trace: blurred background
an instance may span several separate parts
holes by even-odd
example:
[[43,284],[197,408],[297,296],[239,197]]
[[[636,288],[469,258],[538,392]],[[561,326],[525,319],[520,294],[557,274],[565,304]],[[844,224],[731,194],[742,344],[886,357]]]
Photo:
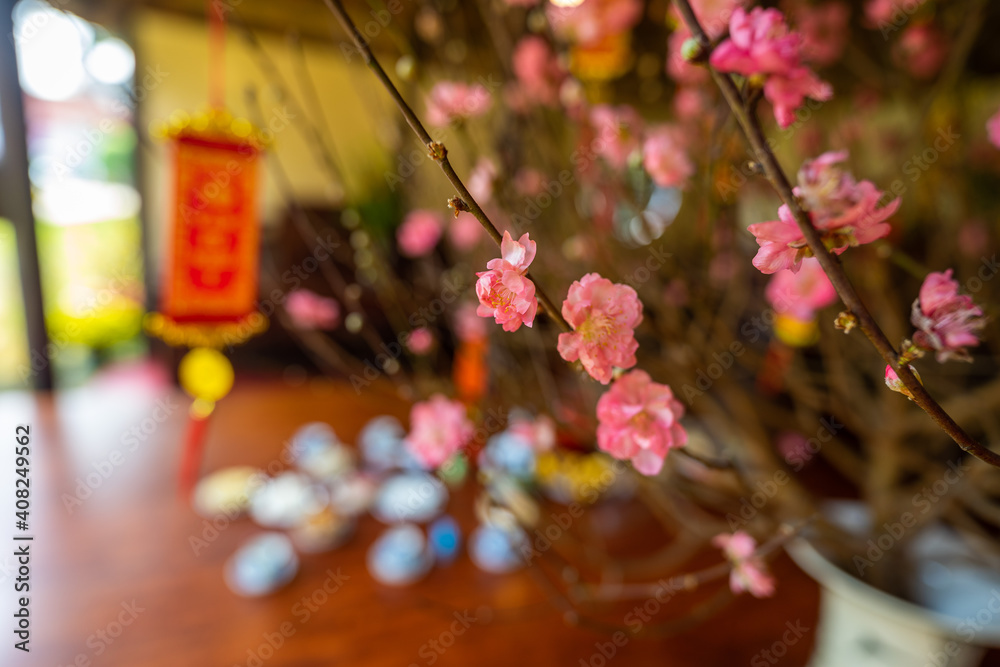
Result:
[[[33,654],[2,647],[2,665],[511,665],[806,665],[816,640],[820,587],[783,553],[774,559],[778,590],[769,600],[717,599],[702,590],[683,603],[658,593],[581,604],[605,621],[594,622],[554,591],[551,580],[570,590],[589,573],[615,582],[651,579],[683,562],[695,569],[718,563],[718,552],[678,537],[703,520],[688,503],[716,473],[681,458],[679,492],[657,505],[633,490],[594,503],[559,541],[587,564],[579,568],[553,551],[544,564],[499,576],[463,558],[408,589],[379,585],[369,574],[369,547],[382,532],[372,519],[357,522],[355,538],[331,554],[303,554],[298,577],[271,597],[241,598],[228,589],[223,573],[232,555],[256,532],[250,522],[200,516],[177,487],[181,445],[192,437],[191,400],[178,386],[181,351],[146,333],[147,316],[160,307],[173,224],[174,164],[168,135],[215,101],[270,134],[257,182],[261,230],[258,307],[272,318],[266,331],[224,351],[235,369],[235,388],[212,415],[201,472],[244,466],[277,475],[289,462],[282,457],[304,423],[325,422],[352,445],[370,420],[389,414],[405,424],[411,402],[449,379],[446,369],[471,348],[439,322],[432,354],[415,353],[357,389],[361,365],[342,367],[318,334],[291,326],[272,290],[288,291],[288,271],[308,265],[319,246],[331,249],[355,315],[328,337],[355,362],[375,357],[367,333],[387,342],[399,331],[377,285],[391,272],[411,291],[393,293],[408,314],[440,294],[439,274],[449,280],[494,255],[492,248],[450,272],[446,252],[409,259],[395,247],[399,223],[414,206],[441,209],[452,194],[321,0],[0,0],[0,401],[0,427],[31,424],[33,446]],[[943,219],[934,235],[912,226],[918,260],[953,255],[970,277],[994,246],[1000,162],[982,142],[986,120],[1000,101],[995,75],[1000,71],[1000,2],[974,2],[981,29],[964,44],[957,12],[923,7],[966,52],[958,72],[950,72],[932,39],[909,47],[936,59],[941,78],[889,71],[888,39],[861,21],[868,2],[849,2],[853,40],[830,79],[861,87],[816,112],[821,121],[781,134],[778,151],[789,163],[844,142],[867,162],[856,174],[887,189],[924,130],[962,118],[963,151],[950,152],[905,199],[909,220]],[[570,208],[637,259],[662,238],[676,254],[668,271],[692,276],[690,298],[684,283],[646,284],[668,308],[731,308],[731,338],[747,315],[764,309],[762,277],[750,267],[746,223],[772,218],[777,200],[757,182],[738,205],[727,195],[748,155],[717,100],[695,116],[705,151],[691,151],[701,171],[689,188],[654,187],[635,165],[616,175],[642,199],[641,214],[595,203],[618,196],[595,169],[579,181],[585,196],[566,197],[531,234],[557,233]],[[430,81],[490,70],[491,10],[514,16],[517,1],[402,0],[387,30],[378,17],[390,4],[355,0],[344,3],[419,112]],[[648,0],[635,27],[627,66],[606,81],[588,82],[575,92],[596,102],[627,101],[664,119],[680,88],[665,68],[668,39],[678,29],[666,0]],[[526,127],[554,142],[536,150],[555,164],[565,164],[577,138],[559,112],[546,108],[547,118],[447,128],[456,164],[463,176],[477,166],[475,146],[488,146],[506,160]],[[537,351],[535,332],[492,348],[495,373],[488,393],[544,406],[534,392],[552,388],[506,371]],[[802,476],[809,490],[830,497],[858,497],[844,468],[864,477],[863,438],[847,435],[847,455],[814,461]],[[686,365],[690,383],[713,351],[703,333],[652,317],[672,335],[702,339],[700,362],[690,346],[644,346],[664,364]],[[601,252],[568,235],[546,269],[565,284]],[[457,483],[448,510],[467,533],[481,521],[485,495]],[[764,342],[741,363],[778,364],[780,373],[813,378],[790,361],[797,346]],[[972,371],[939,371],[954,390],[991,384],[996,364],[986,351]],[[872,665],[923,666],[872,640],[854,648]],[[859,265],[867,287],[885,281],[912,298],[917,285]],[[762,402],[771,400],[754,368],[732,381]],[[0,557],[5,619],[12,602],[13,560]],[[330,291],[323,271],[312,268],[294,284],[321,293]],[[933,442],[941,462],[955,451],[908,425],[898,437]],[[567,504],[546,502],[540,526],[562,523]],[[882,371],[881,363],[851,352],[837,363]],[[401,366],[431,379],[418,389],[396,379]],[[565,371],[552,385],[576,398],[577,376]],[[819,399],[799,416],[810,424],[832,410]],[[671,240],[674,219],[691,221],[698,234]],[[896,480],[906,501],[919,470],[905,470]],[[225,16],[224,38],[213,37],[212,11]],[[868,261],[893,254],[884,248],[853,251]],[[855,386],[883,393],[880,377],[866,377]],[[731,265],[740,252],[750,276],[744,281]],[[991,406],[979,427],[988,434],[997,415]],[[892,271],[913,270],[901,251]],[[907,18],[926,3],[900,2]],[[497,92],[493,104],[505,113],[510,100]],[[529,27],[539,9],[515,16]],[[456,290],[474,302],[470,280]],[[660,511],[667,501],[685,525]],[[960,96],[946,89],[964,74]],[[782,395],[777,410],[800,407]],[[906,304],[892,326],[905,329]],[[15,478],[4,459],[5,489]],[[723,479],[726,500],[740,497]],[[910,103],[927,94],[926,109]],[[998,293],[992,284],[976,300]],[[1000,664],[995,651],[982,664]]]

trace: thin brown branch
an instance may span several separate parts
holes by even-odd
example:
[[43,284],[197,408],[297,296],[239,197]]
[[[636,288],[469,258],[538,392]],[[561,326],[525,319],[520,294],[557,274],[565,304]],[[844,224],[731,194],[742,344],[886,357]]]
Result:
[[[339,0],[324,0],[326,5],[351,39],[367,65],[388,92],[410,127],[427,148],[430,156],[437,163],[468,208],[495,242],[499,245],[503,239],[502,235],[469,191],[450,163],[445,146],[435,141],[429,134],[417,116],[405,100],[369,48],[366,41],[359,32]],[[571,331],[571,327],[563,317],[560,311],[528,272],[525,276],[534,283],[536,288],[536,297],[543,310],[552,318],[563,331]]]
[[[893,368],[918,405],[965,451],[991,465],[1000,467],[1000,455],[988,449],[969,436],[931,396],[906,365],[899,363],[898,354],[860,297],[847,276],[838,258],[826,247],[820,234],[794,194],[791,183],[767,143],[755,112],[746,108],[741,93],[729,75],[709,67],[712,76],[741,126],[770,183],[791,212],[811,251],[829,278],[846,307],[858,319],[859,327],[879,353],[885,363]],[[708,55],[712,46],[688,0],[676,0],[676,5],[685,23],[699,42],[704,53]]]

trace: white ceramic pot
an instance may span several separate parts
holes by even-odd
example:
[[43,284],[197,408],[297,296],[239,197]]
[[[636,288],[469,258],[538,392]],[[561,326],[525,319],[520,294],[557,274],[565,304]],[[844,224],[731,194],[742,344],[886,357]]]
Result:
[[[786,548],[797,564],[820,584],[822,590],[820,616],[814,653],[808,667],[976,667],[981,661],[985,649],[966,642],[977,639],[973,626],[963,627],[963,619],[942,615],[884,593],[845,572],[830,562],[805,540],[798,540]],[[1000,596],[996,606],[1000,612]]]

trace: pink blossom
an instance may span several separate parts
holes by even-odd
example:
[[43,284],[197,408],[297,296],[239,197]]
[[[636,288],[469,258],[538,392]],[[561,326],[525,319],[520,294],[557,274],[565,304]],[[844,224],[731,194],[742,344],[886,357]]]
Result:
[[832,96],[832,89],[829,84],[821,80],[807,67],[802,66],[794,69],[784,75],[773,75],[767,78],[764,84],[764,96],[772,104],[776,120],[781,128],[788,128],[795,120],[795,112],[803,103],[806,98],[810,98],[821,101],[829,100]]
[[467,84],[460,82],[443,81],[434,85],[427,102],[427,120],[430,125],[442,127],[456,121],[461,121],[481,115],[489,109],[492,103],[492,98],[489,91],[481,84]]
[[404,441],[405,446],[416,459],[429,469],[439,467],[472,438],[474,430],[473,425],[467,417],[466,408],[461,402],[449,399],[441,394],[435,394],[429,400],[417,403],[412,407],[410,415],[410,431]]
[[546,183],[545,175],[537,169],[526,167],[518,170],[514,177],[514,187],[519,195],[531,197],[541,193]]
[[693,167],[684,149],[682,131],[678,128],[670,126],[661,126],[651,130],[648,134],[643,146],[643,163],[646,170],[656,184],[662,187],[675,187],[682,186],[693,173]]
[[837,298],[836,290],[815,258],[807,258],[803,260],[799,271],[783,270],[775,273],[767,286],[765,293],[767,299],[777,313],[789,315],[801,321],[810,321],[814,319],[815,312],[833,303]]
[[556,433],[555,422],[547,415],[542,414],[532,419],[525,418],[515,419],[508,425],[508,432],[520,438],[526,442],[537,452],[551,451],[556,445]]
[[[692,0],[690,3],[703,28],[711,38],[715,38],[724,33],[736,8],[747,5],[747,0]],[[671,10],[676,20],[681,20],[675,6]]]
[[[691,32],[677,10],[675,3],[671,3],[669,19],[676,27],[671,34],[668,41],[667,73],[678,83],[689,85],[702,83],[709,78],[706,68],[689,63],[683,56],[682,49],[684,42],[691,37]],[[724,33],[728,26],[733,12],[736,8],[746,4],[746,0],[695,0],[690,3],[700,23],[708,36],[713,39]]]
[[800,55],[801,37],[789,31],[782,14],[779,10],[755,7],[748,13],[742,8],[735,9],[730,20],[730,35],[711,54],[711,65],[721,71],[736,72],[748,76],[759,74],[785,74],[800,66]]
[[990,142],[996,147],[1000,148],[1000,108],[988,121],[986,126]]
[[935,24],[927,22],[908,26],[904,31],[896,47],[894,54],[897,62],[902,66],[913,76],[919,79],[930,79],[938,73],[945,61],[949,48],[947,40],[942,32]]
[[958,294],[959,285],[952,277],[952,269],[942,272],[929,273],[920,289],[919,297],[912,305],[911,321],[919,330],[914,336],[914,343],[922,348],[937,351],[936,358],[940,363],[949,360],[972,361],[965,347],[978,345],[980,341],[977,332],[985,326],[982,309],[975,305],[971,296]]
[[448,229],[448,236],[451,243],[457,250],[464,252],[476,247],[483,238],[485,231],[480,222],[471,213],[465,212],[461,212],[450,221]]
[[703,115],[707,105],[704,92],[699,88],[692,86],[682,86],[675,93],[673,102],[676,115],[681,119],[685,121],[695,120]]
[[636,364],[635,352],[639,347],[634,335],[634,329],[642,320],[642,305],[634,289],[628,286],[614,283],[596,273],[590,273],[572,284],[562,307],[562,315],[573,328],[573,332],[559,334],[558,351],[564,360],[572,362],[579,359],[587,373],[604,385],[611,381],[614,367],[629,368]]
[[795,466],[796,471],[800,470],[812,457],[816,450],[812,449],[808,440],[802,434],[793,432],[784,432],[778,438],[776,444],[779,452],[788,465]]
[[[884,194],[869,181],[856,182],[851,174],[837,165],[848,157],[846,151],[825,153],[814,160],[804,162],[798,174],[799,185],[793,190],[802,200],[814,225],[820,233],[825,244],[836,254],[844,252],[848,247],[866,244],[888,235],[892,228],[885,221],[895,213],[902,201],[898,198],[879,209],[878,205]],[[769,274],[785,269],[798,271],[803,259],[812,255],[787,205],[782,205],[778,210],[779,220],[750,225],[748,229],[755,236],[760,249],[752,262],[762,273]]]
[[512,65],[521,91],[530,102],[552,106],[558,104],[560,85],[567,75],[546,40],[540,37],[532,35],[522,39],[517,45],[512,56]]
[[444,223],[441,215],[433,211],[420,209],[410,212],[397,230],[397,244],[402,254],[412,258],[424,256],[432,251],[440,239],[443,231]]
[[839,59],[847,43],[850,8],[840,0],[834,0],[820,5],[798,5],[795,16],[797,25],[802,34],[802,53],[806,60],[821,66],[830,65]]
[[336,328],[340,323],[341,309],[339,303],[334,299],[321,296],[307,289],[298,289],[291,292],[286,299],[285,308],[295,326],[302,329],[314,329],[331,330]]
[[[886,364],[885,372],[885,376],[884,380],[887,387],[893,391],[903,394],[912,400],[913,396],[910,390],[904,384],[894,369],[890,366]],[[909,370],[913,373],[917,380],[921,380],[919,373],[912,365],[908,365]]]
[[773,577],[769,573],[763,560],[755,556],[757,544],[753,537],[742,531],[737,531],[731,535],[723,534],[717,535],[712,541],[713,545],[723,550],[724,554],[732,564],[732,569],[730,575],[730,588],[736,595],[746,591],[758,598],[769,597],[774,594],[775,583]]
[[[901,14],[912,15],[915,11],[925,0],[868,0],[864,10],[868,27],[882,29],[885,37],[884,24],[890,24],[897,12]],[[892,26],[893,31],[896,26]]]
[[480,158],[470,173],[467,185],[470,193],[481,205],[487,203],[492,200],[494,194],[498,171],[496,164],[490,158]]
[[670,448],[681,447],[687,443],[687,434],[679,422],[684,413],[683,405],[675,399],[669,386],[653,382],[645,371],[634,370],[621,376],[599,400],[597,406],[598,427],[597,432],[598,447],[618,459],[630,459],[637,471],[645,475],[656,475],[661,469],[665,458]]
[[406,340],[406,346],[413,354],[423,355],[430,351],[434,343],[434,335],[425,327],[419,327],[412,330]]
[[515,331],[523,324],[531,328],[537,309],[537,302],[534,283],[524,276],[536,254],[536,245],[526,232],[516,243],[512,238],[509,232],[505,230],[501,245],[501,258],[490,260],[487,264],[488,271],[477,273],[478,279],[476,289],[480,304],[476,313],[482,317],[494,317],[497,324],[501,324],[505,331]]
[[642,0],[585,0],[573,6],[559,6],[555,3],[546,3],[546,15],[556,35],[565,40],[587,46],[595,43],[607,36],[630,30],[642,18],[643,4]]
[[468,343],[480,341],[486,338],[487,334],[486,324],[477,312],[477,305],[470,303],[463,303],[455,312],[453,324],[456,337],[461,341]]
[[710,64],[720,71],[739,73],[749,77],[757,75],[764,76],[764,95],[772,104],[777,122],[784,129],[794,122],[794,113],[806,97],[827,101],[832,95],[832,88],[800,63],[802,37],[789,31],[781,11],[756,7],[749,14],[742,8],[735,9],[730,20],[730,35],[712,52]]
[[630,154],[639,149],[642,126],[642,119],[634,108],[625,105],[616,107],[605,105],[598,105],[591,110],[590,117],[591,124],[597,136],[594,143],[595,150],[615,169],[624,169]]

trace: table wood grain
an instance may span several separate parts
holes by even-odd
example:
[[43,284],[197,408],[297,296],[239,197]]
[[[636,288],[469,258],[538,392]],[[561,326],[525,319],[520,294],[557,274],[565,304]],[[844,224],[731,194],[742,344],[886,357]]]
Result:
[[[361,521],[356,537],[345,547],[327,554],[303,556],[301,571],[289,587],[268,598],[246,600],[233,595],[223,584],[222,565],[238,545],[259,529],[245,518],[211,527],[177,496],[175,481],[187,400],[164,380],[145,373],[103,379],[83,389],[50,395],[0,394],[0,427],[13,434],[14,424],[31,423],[33,439],[31,654],[13,651],[9,635],[1,652],[3,665],[244,666],[417,666],[606,665],[728,667],[753,663],[793,623],[809,629],[776,664],[805,665],[817,617],[817,587],[783,556],[775,564],[779,577],[778,593],[770,600],[738,599],[712,620],[675,636],[653,639],[627,637],[624,646],[615,646],[607,635],[569,624],[528,571],[497,577],[478,571],[464,554],[451,567],[439,568],[417,585],[396,590],[371,580],[364,565],[366,549],[384,527],[368,516]],[[233,465],[265,466],[278,460],[283,443],[304,421],[327,421],[349,443],[367,420],[382,413],[405,417],[407,407],[387,393],[369,389],[358,396],[349,385],[311,379],[293,387],[281,381],[241,378],[232,394],[220,403],[209,430],[204,470]],[[634,509],[594,508],[578,520],[581,529],[594,530],[613,542],[616,533],[629,534],[633,550],[658,549],[649,517]],[[471,487],[453,496],[449,508],[466,530],[474,525]],[[13,608],[8,560],[1,560],[5,611]],[[678,616],[683,606],[672,601],[660,607],[650,624]],[[97,485],[81,503],[68,503],[88,474]],[[99,477],[117,449],[108,478]],[[195,555],[192,537],[207,541]],[[621,609],[604,618],[624,620]]]

